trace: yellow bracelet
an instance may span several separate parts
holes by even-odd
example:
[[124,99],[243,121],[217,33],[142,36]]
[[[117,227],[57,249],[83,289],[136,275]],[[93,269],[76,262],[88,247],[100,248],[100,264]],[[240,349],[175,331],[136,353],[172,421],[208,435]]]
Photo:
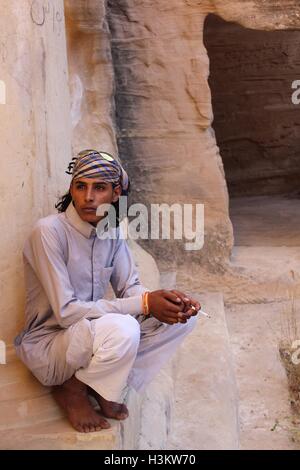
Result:
[[145,296],[146,306],[146,315],[149,315],[150,314],[148,300],[149,292],[146,292]]
[[146,316],[150,314],[149,310],[148,299],[149,292],[144,292],[142,296],[143,304],[143,314]]
[[143,293],[143,314],[146,315],[147,315],[147,307],[146,294],[148,293],[144,292],[146,293]]

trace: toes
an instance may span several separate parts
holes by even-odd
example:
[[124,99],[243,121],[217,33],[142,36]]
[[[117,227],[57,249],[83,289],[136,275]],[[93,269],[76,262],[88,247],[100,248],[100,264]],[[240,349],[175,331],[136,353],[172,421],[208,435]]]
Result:
[[102,429],[107,429],[111,427],[110,423],[105,419],[99,416],[98,420],[97,421],[97,426],[101,426]]
[[128,412],[124,412],[123,410],[117,410],[119,411],[115,411],[113,416],[115,419],[122,420],[126,419],[128,416]]
[[102,427],[99,427],[95,424],[94,424],[90,426],[90,432],[96,432],[102,429],[100,428]]
[[118,419],[126,419],[128,417],[129,413],[127,408],[125,404],[120,404],[119,409],[117,413]]
[[127,408],[125,404],[122,404],[120,410],[120,411],[122,414],[126,414],[127,417],[129,414],[128,408]]
[[97,432],[101,431],[102,429],[106,429],[110,427],[110,424],[106,421],[104,421],[100,423],[91,423],[79,425],[74,425],[74,427],[77,431],[82,433]]
[[82,425],[77,424],[75,425],[72,426],[76,429],[75,430],[82,433],[85,432]]
[[111,427],[111,426],[108,421],[104,420],[103,421],[102,423],[101,421],[101,425],[103,429],[107,429]]
[[84,432],[86,433],[90,432],[91,428],[90,425],[87,424],[83,426]]
[[101,405],[101,409],[102,413],[105,417],[120,420],[126,419],[128,417],[129,413],[127,408],[125,404],[117,403],[113,402],[109,402],[109,404],[105,403],[106,404],[102,403]]

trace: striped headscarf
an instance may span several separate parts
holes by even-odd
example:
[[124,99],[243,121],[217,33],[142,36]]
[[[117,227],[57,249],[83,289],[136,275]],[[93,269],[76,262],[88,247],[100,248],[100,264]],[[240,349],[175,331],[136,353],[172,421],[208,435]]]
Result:
[[120,184],[122,189],[122,194],[127,194],[129,187],[129,179],[127,174],[119,162],[106,152],[98,151],[89,149],[79,152],[77,157],[73,157],[66,172],[72,176],[72,180],[80,178],[90,178],[101,177],[103,181],[112,183],[113,187]]

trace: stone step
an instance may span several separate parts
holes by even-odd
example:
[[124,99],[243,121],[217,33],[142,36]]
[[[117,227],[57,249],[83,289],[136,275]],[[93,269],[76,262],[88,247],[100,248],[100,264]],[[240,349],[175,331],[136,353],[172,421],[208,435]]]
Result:
[[175,398],[175,407],[173,417],[173,425],[167,447],[171,449],[200,450],[216,450],[239,449],[238,394],[234,371],[234,367],[224,309],[223,296],[219,293],[209,293],[201,296],[190,292],[190,295],[199,300],[204,310],[213,316],[209,319],[199,314],[196,327],[186,339],[176,355]]
[[6,364],[1,365],[0,370],[0,401],[1,405],[0,422],[0,430],[5,430],[28,425],[28,423],[35,425],[41,422],[62,417],[62,413],[50,394],[51,388],[42,386],[20,360],[16,356],[12,351],[8,356]]
[[[88,434],[76,432],[72,427],[50,394],[50,388],[42,386],[16,357],[11,357],[7,364],[0,367],[0,402],[1,406],[0,421],[0,449],[18,450],[23,449],[40,449],[77,450],[84,449],[88,450],[99,449],[119,449],[126,445],[134,449],[138,442],[139,420],[136,412],[132,412],[126,422],[120,423],[114,420],[109,420],[112,426],[110,429]],[[125,400],[130,403],[130,408],[134,410],[138,407],[140,398],[131,390],[129,395]]]
[[121,424],[111,421],[113,428],[106,430],[100,432],[88,433],[81,433],[77,432],[73,429],[65,418],[59,418],[43,422],[38,424],[0,431],[0,449],[5,450],[64,450],[89,450],[120,449]]
[[300,313],[297,307],[299,303],[291,300],[284,302],[272,302],[260,304],[237,304],[226,307],[226,315],[232,347],[239,393],[240,425],[240,446],[242,450],[300,450],[300,444],[299,425],[290,405],[290,400],[287,377],[279,352],[279,345],[281,340],[288,340],[294,331],[294,326],[298,320],[300,326]]
[[173,393],[173,382],[170,376],[170,368],[166,367],[150,385],[143,394],[137,394],[134,390],[130,389],[125,399],[130,415],[125,421],[108,420],[111,425],[110,429],[92,433],[79,433],[74,430],[53,401],[51,395],[47,395],[44,402],[40,400],[26,400],[27,409],[23,403],[23,415],[14,411],[16,406],[14,400],[9,400],[1,403],[1,414],[5,412],[6,424],[0,427],[0,450],[21,450],[111,450],[161,449],[165,448],[170,422],[170,403]]
[[[129,390],[125,399],[130,412],[129,418],[122,422],[110,420],[111,428],[100,432],[84,434],[76,432],[71,426],[51,396],[49,387],[43,387],[32,375],[17,357],[11,354],[7,363],[0,367],[0,449],[18,450],[22,449],[69,450],[89,450],[100,449],[113,450],[121,449],[164,448],[170,423],[170,400],[173,393],[173,384],[170,366],[167,366],[149,386],[144,394],[139,395],[133,390]],[[153,418],[154,414],[156,417],[153,425]]]
[[28,423],[35,425],[36,424],[53,419],[57,419],[63,416],[62,412],[55,402],[50,394],[46,394],[38,397],[25,399],[11,400],[6,400],[1,403],[0,424],[0,430],[15,428],[28,425]]
[[49,394],[51,389],[47,387],[42,386],[38,380],[34,377],[18,358],[14,357],[6,364],[0,366],[0,402],[8,400],[30,399]]

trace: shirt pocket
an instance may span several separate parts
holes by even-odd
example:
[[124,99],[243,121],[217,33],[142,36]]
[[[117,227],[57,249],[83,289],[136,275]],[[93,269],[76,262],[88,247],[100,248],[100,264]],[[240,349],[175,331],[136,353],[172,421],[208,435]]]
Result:
[[102,298],[105,294],[108,288],[110,281],[111,276],[114,269],[114,267],[101,267],[99,271],[99,277],[100,291],[100,295]]

